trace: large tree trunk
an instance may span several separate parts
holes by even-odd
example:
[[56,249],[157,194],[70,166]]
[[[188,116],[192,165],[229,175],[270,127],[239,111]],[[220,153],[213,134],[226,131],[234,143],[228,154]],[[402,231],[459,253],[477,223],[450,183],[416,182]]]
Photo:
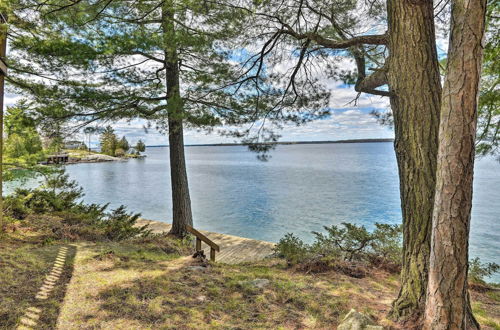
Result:
[[403,262],[401,276],[401,288],[398,297],[393,304],[392,316],[397,319],[414,318],[422,312],[425,301],[430,243],[431,221],[435,189],[435,177],[437,153],[441,88],[435,38],[433,7],[432,1],[388,0],[388,14],[389,70],[387,74],[391,95],[390,101],[394,117],[395,137],[395,148],[399,172],[404,241],[403,246]]
[[180,94],[179,61],[177,53],[174,19],[174,1],[166,1],[163,6],[163,25],[165,40],[165,57],[166,75],[169,142],[172,197],[172,206],[173,210],[172,227],[170,233],[179,237],[183,237],[187,234],[186,225],[193,225],[190,197],[186,167],[183,136],[183,104]]
[[448,57],[447,73],[443,90],[437,171],[437,184],[434,207],[429,278],[424,327],[428,329],[478,329],[479,327],[471,312],[467,286],[468,256],[468,242],[472,201],[474,159],[477,116],[477,103],[483,50],[481,44],[484,33],[486,5],[486,0],[455,0],[452,4],[452,12],[450,42]]
[[175,116],[169,116],[168,122],[169,128],[169,146],[170,158],[171,178],[172,194],[173,218],[172,227],[170,233],[180,237],[186,236],[186,225],[193,225],[189,190],[184,150],[183,133],[183,126],[182,119],[175,119]]

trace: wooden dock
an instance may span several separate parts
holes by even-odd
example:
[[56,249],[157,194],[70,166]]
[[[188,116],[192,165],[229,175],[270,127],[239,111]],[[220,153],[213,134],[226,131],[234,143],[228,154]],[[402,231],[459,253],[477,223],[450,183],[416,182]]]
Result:
[[[199,231],[220,246],[220,253],[216,253],[216,262],[231,264],[234,264],[261,260],[269,256],[273,253],[274,243],[257,240],[230,235],[211,232],[201,230]],[[138,225],[148,224],[150,229],[156,233],[168,232],[172,225],[162,222],[142,219],[138,221]],[[202,247],[207,255],[210,248],[203,242]]]
[[58,164],[67,163],[69,160],[69,155],[65,153],[61,153],[63,154],[56,154],[47,156],[46,164]]

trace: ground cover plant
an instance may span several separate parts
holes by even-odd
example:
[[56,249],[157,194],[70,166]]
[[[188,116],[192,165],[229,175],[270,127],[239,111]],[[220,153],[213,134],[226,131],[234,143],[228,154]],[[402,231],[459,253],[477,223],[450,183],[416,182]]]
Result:
[[48,239],[62,239],[75,240],[79,239],[90,240],[121,240],[136,237],[147,237],[150,233],[146,226],[135,226],[141,214],[132,214],[127,212],[124,205],[108,212],[108,205],[88,204],[81,202],[83,195],[82,189],[62,171],[58,171],[48,176],[45,183],[39,187],[34,189],[19,188],[5,199],[5,213],[10,220],[11,226],[17,226],[23,224],[27,225],[45,233]]
[[[339,225],[324,226],[325,233],[313,232],[315,239],[312,244],[308,244],[298,237],[291,233],[286,234],[277,244],[275,248],[275,255],[279,258],[285,259],[289,267],[308,272],[321,272],[329,270],[335,270],[354,277],[364,277],[369,270],[373,268],[382,269],[394,274],[399,273],[401,268],[402,248],[402,227],[398,225],[393,225],[376,223],[374,230],[370,232],[363,226],[347,223],[343,223]],[[477,257],[470,260],[468,274],[470,286],[477,290],[487,290],[495,287],[495,283],[488,283],[488,278],[500,271],[500,265],[493,263],[484,263]]]
[[315,239],[312,244],[306,244],[299,238],[290,233],[281,239],[276,246],[275,253],[278,257],[285,259],[289,265],[310,272],[317,272],[334,269],[355,277],[364,277],[368,267],[379,267],[394,273],[399,272],[401,266],[402,248],[401,226],[376,223],[374,231],[370,232],[363,226],[343,222],[340,226],[333,225],[324,227],[326,233],[313,232]]

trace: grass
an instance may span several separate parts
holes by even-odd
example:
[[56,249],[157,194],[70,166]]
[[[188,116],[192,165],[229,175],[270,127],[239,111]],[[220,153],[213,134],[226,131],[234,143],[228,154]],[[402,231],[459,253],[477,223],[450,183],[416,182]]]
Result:
[[[255,264],[239,265],[214,264],[203,270],[191,269],[197,263],[190,256],[173,260],[157,260],[161,256],[137,257],[137,253],[123,253],[104,243],[97,246],[82,245],[78,247],[74,277],[74,285],[67,297],[71,303],[65,305],[59,318],[65,329],[94,327],[109,328],[119,328],[126,325],[135,329],[170,328],[204,329],[209,328],[328,328],[338,323],[350,308],[360,305],[370,306],[369,312],[382,323],[391,323],[382,317],[387,311],[388,305],[373,300],[391,302],[397,285],[386,274],[377,274],[377,278],[353,279],[342,275],[324,274],[314,276],[291,272],[280,262],[273,260]],[[252,285],[251,281],[257,279],[269,279],[269,285],[261,289]],[[366,291],[374,281],[382,282],[379,288],[373,289],[368,296]]]
[[45,328],[53,328],[56,322],[65,293],[66,287],[72,273],[73,260],[75,253],[74,247],[69,249],[66,263],[59,279],[58,284],[47,300],[37,302],[34,297],[42,285],[46,275],[50,271],[60,247],[64,245],[60,243],[48,243],[42,240],[36,235],[26,233],[22,235],[1,235],[0,240],[0,329],[12,329],[16,327],[20,318],[29,307],[42,308],[44,312],[40,317],[39,323]]
[[[44,310],[39,322],[40,328],[83,329],[101,328],[162,329],[243,329],[334,328],[351,308],[370,314],[380,325],[396,326],[385,318],[398,289],[398,280],[396,275],[373,269],[366,278],[358,279],[332,272],[317,274],[307,274],[289,269],[279,260],[272,259],[256,263],[236,265],[212,264],[204,268],[196,268],[198,260],[180,255],[188,251],[175,248],[164,249],[158,243],[134,241],[89,243],[85,242],[72,242],[68,257],[72,264],[67,264],[58,286],[48,300],[39,303],[33,299],[51,266],[60,247],[64,242],[48,242],[34,233],[22,231],[2,237],[0,245],[0,265],[5,271],[0,272],[0,323],[2,328],[14,329],[27,307],[34,306]],[[472,291],[474,313],[484,329],[499,329],[500,301],[498,291],[477,292]],[[261,289],[251,283],[256,279],[265,279],[270,282]]]
[[498,288],[482,293],[471,291],[472,305],[473,313],[477,320],[481,325],[483,329],[489,329],[500,330],[500,296]]
[[101,153],[91,151],[90,154],[88,150],[72,149],[65,149],[64,151],[66,154],[67,152],[70,157],[75,158],[81,159],[88,156],[89,155],[95,154],[99,154]]
[[[100,155],[103,154],[98,152],[92,151],[89,154],[89,150],[71,149],[66,149],[63,151],[67,153],[70,157],[78,159],[82,159],[90,155]],[[126,154],[121,158],[140,158],[143,156],[134,154],[128,153],[130,154]]]

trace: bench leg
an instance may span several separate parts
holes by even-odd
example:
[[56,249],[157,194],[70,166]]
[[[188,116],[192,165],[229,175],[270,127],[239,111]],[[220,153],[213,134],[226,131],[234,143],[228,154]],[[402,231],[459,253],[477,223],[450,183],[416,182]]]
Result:
[[196,238],[196,252],[201,251],[201,245],[202,241],[198,238]]

